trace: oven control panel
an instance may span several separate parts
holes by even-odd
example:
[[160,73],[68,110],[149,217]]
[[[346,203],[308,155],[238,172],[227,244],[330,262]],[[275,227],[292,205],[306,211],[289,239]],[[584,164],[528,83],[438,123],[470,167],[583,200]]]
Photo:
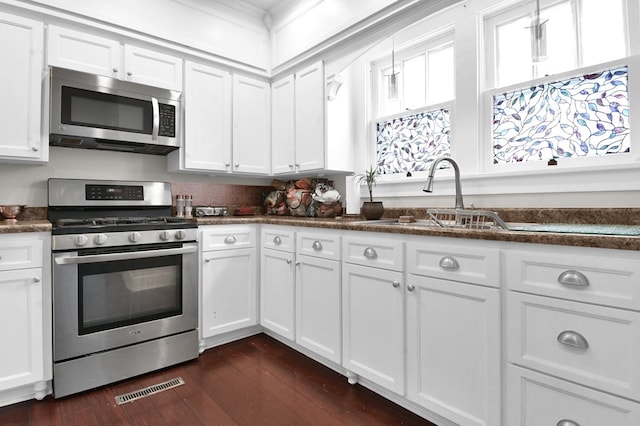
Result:
[[197,241],[198,228],[190,228],[186,229],[158,230],[130,231],[80,234],[52,235],[52,250],[71,250],[104,247],[114,247],[176,242]]
[[86,200],[144,200],[144,193],[143,186],[135,185],[119,185],[89,184],[85,186],[85,194]]

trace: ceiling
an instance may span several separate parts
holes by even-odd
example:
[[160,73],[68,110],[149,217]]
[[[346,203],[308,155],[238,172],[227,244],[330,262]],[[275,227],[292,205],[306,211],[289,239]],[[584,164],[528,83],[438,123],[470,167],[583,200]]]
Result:
[[254,7],[262,10],[266,12],[272,9],[276,6],[280,4],[289,2],[291,0],[240,0],[241,3],[245,3]]

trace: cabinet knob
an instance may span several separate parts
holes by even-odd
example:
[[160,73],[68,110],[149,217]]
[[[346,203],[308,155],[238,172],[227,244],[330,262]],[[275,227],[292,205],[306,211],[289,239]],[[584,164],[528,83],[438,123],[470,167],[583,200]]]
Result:
[[33,152],[38,152],[39,150],[40,149],[36,146],[32,146],[32,148],[31,148]]
[[116,74],[118,73],[118,68],[113,68],[112,71],[115,75]]
[[318,240],[314,241],[312,245],[312,249],[316,251],[321,251],[323,248],[322,244],[318,241],[316,241]]
[[451,256],[446,256],[442,258],[441,258],[439,262],[439,265],[442,269],[454,271],[459,269],[459,264],[457,260],[453,257]]
[[226,166],[224,167],[230,167],[231,164],[227,162],[228,163],[223,164]]
[[132,72],[130,70],[128,73],[127,71],[127,76],[131,77],[132,76]]
[[398,288],[400,286],[400,282],[396,281],[394,281],[393,280],[392,285],[394,288]]
[[275,236],[273,239],[274,246],[275,245],[279,245],[277,246],[281,245],[282,241],[280,237],[279,236]]
[[35,283],[39,283],[41,280],[41,278],[36,276],[36,277],[33,278],[33,280]]
[[370,247],[368,247],[364,250],[363,254],[365,258],[370,259],[376,259],[377,257],[377,253],[374,248]]
[[584,336],[577,332],[569,330],[560,333],[557,337],[558,342],[564,345],[573,347],[585,350],[589,348],[588,342]]
[[289,164],[288,166],[291,170],[292,168],[293,170],[294,166],[293,164]]
[[574,270],[568,270],[561,273],[558,277],[557,282],[562,285],[574,287],[588,287],[590,284],[588,278],[582,273],[578,271]]
[[208,263],[212,260],[208,258],[204,260],[206,261],[204,262]]
[[292,260],[290,259],[286,259],[286,263],[289,265],[292,264]]
[[299,266],[298,267],[301,265],[300,261],[296,261],[295,264],[295,266]]
[[240,166],[239,162],[238,164],[237,162],[234,166],[235,168],[239,168]]
[[413,292],[415,290],[415,286],[412,284],[408,284],[407,286],[407,290],[411,292]]
[[227,244],[232,244],[236,243],[237,240],[236,239],[234,236],[227,236],[224,241]]
[[580,426],[579,423],[576,422],[571,420],[565,419],[563,419],[559,421],[556,426]]

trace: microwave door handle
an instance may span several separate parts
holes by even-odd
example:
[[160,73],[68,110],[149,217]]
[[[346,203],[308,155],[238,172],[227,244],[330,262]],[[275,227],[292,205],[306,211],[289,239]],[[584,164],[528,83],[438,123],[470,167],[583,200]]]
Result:
[[81,256],[74,255],[55,257],[55,263],[60,265],[71,264],[76,264],[95,263],[146,258],[168,256],[192,253],[196,252],[198,248],[194,245],[185,247],[169,249],[142,251],[119,253],[113,253],[93,255]]
[[153,97],[151,98],[153,113],[153,119],[152,140],[155,140],[154,141],[158,139],[159,127],[160,122],[159,124],[160,119],[159,114],[159,103],[157,99],[158,98]]

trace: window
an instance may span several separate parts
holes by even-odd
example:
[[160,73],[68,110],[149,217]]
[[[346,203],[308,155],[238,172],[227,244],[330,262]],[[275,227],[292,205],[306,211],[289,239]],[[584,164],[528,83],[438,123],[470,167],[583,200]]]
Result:
[[[450,153],[451,104],[454,97],[454,56],[453,35],[449,34],[405,49],[397,49],[395,53],[396,65],[391,67],[391,54],[373,64],[377,97],[376,125],[376,161],[380,173],[391,174],[412,172],[426,170],[429,163],[439,156]],[[389,82],[392,71],[398,73],[399,89],[397,98],[389,99]]]

